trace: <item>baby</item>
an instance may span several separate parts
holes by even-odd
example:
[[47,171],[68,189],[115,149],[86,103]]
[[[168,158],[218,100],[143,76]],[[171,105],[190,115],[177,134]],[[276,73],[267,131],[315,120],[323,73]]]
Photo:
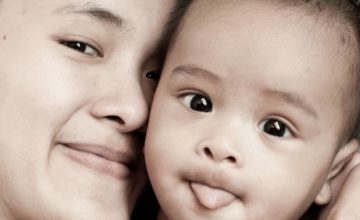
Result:
[[158,88],[154,99],[145,148],[145,156],[148,173],[161,208],[158,219],[195,219],[274,220],[299,219],[312,203],[327,204],[331,198],[330,182],[340,171],[349,157],[357,150],[352,141],[357,133],[359,114],[359,49],[358,28],[353,18],[359,17],[355,8],[350,2],[342,0],[327,1],[283,0],[264,1],[258,0],[213,0],[198,0],[192,4],[183,20],[170,48]]

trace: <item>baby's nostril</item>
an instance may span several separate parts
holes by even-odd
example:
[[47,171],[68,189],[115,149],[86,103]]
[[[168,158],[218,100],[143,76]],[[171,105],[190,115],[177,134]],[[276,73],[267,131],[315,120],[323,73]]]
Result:
[[227,160],[232,163],[236,163],[236,158],[234,156],[230,156],[226,158],[228,159]]
[[111,116],[106,116],[106,118],[110,120],[118,123],[122,125],[125,124],[124,120],[119,117],[114,115],[109,115]]
[[207,146],[204,150],[206,156],[210,157],[208,158],[213,158],[213,155],[211,151]]

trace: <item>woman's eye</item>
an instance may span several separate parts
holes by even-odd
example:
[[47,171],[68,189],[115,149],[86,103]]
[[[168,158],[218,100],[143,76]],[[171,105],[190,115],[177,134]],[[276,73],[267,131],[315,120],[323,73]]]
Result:
[[146,73],[146,77],[149,79],[153,80],[157,82],[160,80],[161,71],[157,70],[152,70],[154,71],[150,71]]
[[184,95],[180,98],[185,105],[193,110],[201,112],[211,112],[212,110],[212,104],[210,100],[204,96],[199,94],[188,94]]
[[63,45],[75,50],[76,50],[79,52],[87,55],[96,57],[97,56],[102,57],[102,54],[94,47],[86,43],[78,41],[61,41],[60,43]]
[[279,120],[275,119],[269,119],[262,121],[259,125],[260,129],[264,131],[266,133],[273,136],[282,137],[291,137],[292,135],[291,131],[290,130],[287,125]]

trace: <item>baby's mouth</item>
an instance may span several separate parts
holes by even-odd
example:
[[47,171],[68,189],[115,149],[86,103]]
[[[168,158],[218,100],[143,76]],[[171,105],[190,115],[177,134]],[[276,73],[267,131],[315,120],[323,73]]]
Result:
[[212,210],[224,207],[235,201],[237,197],[233,194],[225,190],[217,188],[212,187],[204,184],[192,182],[190,182],[190,187],[192,190],[199,203],[203,206],[207,208]]

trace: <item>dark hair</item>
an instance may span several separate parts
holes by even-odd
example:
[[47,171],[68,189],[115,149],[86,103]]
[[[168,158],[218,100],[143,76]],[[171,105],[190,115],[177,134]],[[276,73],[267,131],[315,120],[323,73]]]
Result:
[[351,17],[350,19],[353,23],[357,41],[358,53],[356,59],[357,61],[355,62],[354,69],[355,78],[354,81],[354,98],[353,103],[355,101],[354,106],[357,111],[355,111],[355,116],[354,120],[355,122],[354,131],[352,137],[353,138],[355,138],[360,139],[360,87],[360,35],[360,0],[349,0],[353,5],[355,7],[355,11]]
[[175,35],[177,28],[180,23],[181,19],[192,2],[192,0],[177,0],[175,6],[172,11],[169,19],[164,30],[161,42],[163,42],[161,46],[162,48],[158,49],[161,51],[167,51],[171,41],[172,41],[173,35]]
[[[159,205],[157,201],[151,186],[148,182],[145,188],[136,205],[132,214],[131,219],[132,220],[156,219],[157,214],[159,210]],[[192,1],[193,0],[176,0],[176,4],[171,13],[164,32],[162,38],[162,43],[161,47],[165,47],[158,50],[162,51],[166,51],[171,39],[180,22],[181,18]]]
[[359,7],[360,5],[360,1],[358,0],[349,0],[355,7]]

